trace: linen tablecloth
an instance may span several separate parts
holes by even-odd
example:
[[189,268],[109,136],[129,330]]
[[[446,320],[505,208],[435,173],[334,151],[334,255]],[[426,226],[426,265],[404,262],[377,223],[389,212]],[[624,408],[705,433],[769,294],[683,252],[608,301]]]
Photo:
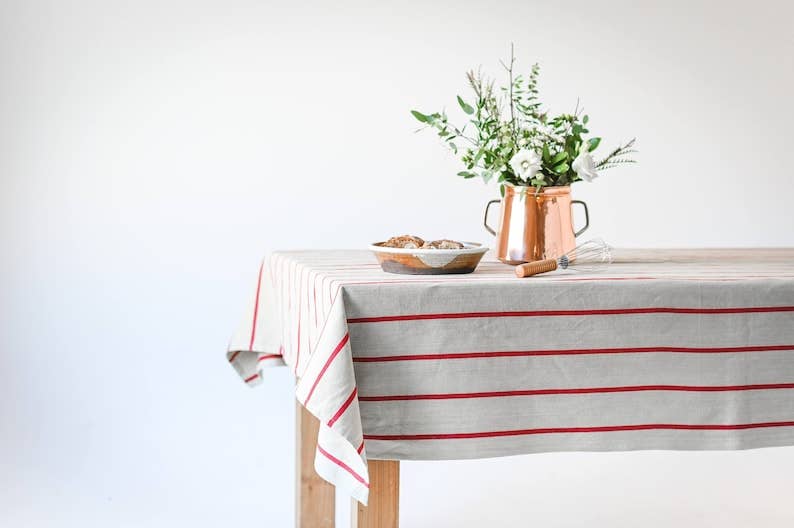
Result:
[[615,451],[645,449],[741,449],[794,444],[794,252],[786,250],[739,253],[706,253],[700,258],[661,263],[671,254],[651,252],[650,262],[616,263],[600,274],[559,273],[517,280],[512,269],[488,255],[471,275],[407,276],[384,273],[368,251],[280,251],[263,260],[253,285],[252,302],[228,348],[227,359],[248,385],[261,383],[265,367],[287,364],[297,378],[296,397],[321,423],[315,465],[318,474],[364,503],[368,495],[367,459],[463,459],[555,451]]

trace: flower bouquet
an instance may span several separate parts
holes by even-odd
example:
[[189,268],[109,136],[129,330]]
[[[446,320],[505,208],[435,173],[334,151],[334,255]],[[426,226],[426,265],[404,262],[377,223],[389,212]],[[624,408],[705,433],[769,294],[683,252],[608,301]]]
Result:
[[508,76],[508,85],[495,89],[493,80],[484,78],[480,72],[469,71],[466,76],[473,93],[473,105],[457,95],[457,103],[469,119],[464,126],[458,127],[450,122],[445,111],[426,114],[412,109],[412,114],[419,122],[435,130],[446,146],[459,155],[466,168],[457,174],[464,178],[480,177],[486,182],[497,179],[503,196],[505,184],[522,187],[535,187],[538,192],[544,187],[563,186],[582,180],[592,181],[603,170],[634,162],[628,155],[633,154],[634,139],[620,145],[598,160],[592,155],[602,142],[600,137],[590,135],[588,127],[589,118],[577,102],[573,113],[554,115],[543,109],[538,97],[539,66],[535,63],[527,76],[514,74],[515,59],[511,45],[511,57],[507,64],[500,61]]

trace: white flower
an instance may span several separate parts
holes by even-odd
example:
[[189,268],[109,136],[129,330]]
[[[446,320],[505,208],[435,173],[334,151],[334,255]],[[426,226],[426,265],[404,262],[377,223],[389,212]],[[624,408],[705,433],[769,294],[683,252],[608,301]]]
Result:
[[516,175],[524,179],[528,180],[532,179],[541,167],[541,156],[533,150],[521,149],[512,157],[509,163]]
[[588,141],[583,141],[578,155],[571,165],[573,169],[579,177],[589,182],[598,177],[598,175],[595,169],[595,163],[589,152],[590,145]]

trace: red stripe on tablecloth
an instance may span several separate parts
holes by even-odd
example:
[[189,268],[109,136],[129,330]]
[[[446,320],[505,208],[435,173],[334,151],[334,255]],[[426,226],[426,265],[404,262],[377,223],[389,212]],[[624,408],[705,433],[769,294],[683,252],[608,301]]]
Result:
[[426,400],[466,399],[483,398],[525,396],[609,393],[655,391],[706,392],[718,392],[787,389],[794,389],[794,383],[775,383],[773,384],[761,384],[714,386],[655,385],[625,386],[557,389],[541,389],[502,391],[459,393],[418,394],[402,395],[360,396],[359,400],[363,402]]
[[231,356],[228,361],[230,362],[230,363],[234,361],[238,355],[239,355],[240,351],[235,351]]
[[349,340],[349,335],[347,332],[342,339],[338,344],[329,357],[315,380],[304,402],[304,406],[306,406],[318,384],[324,374],[329,367],[331,363],[338,354],[346,344]]
[[252,375],[247,378],[244,379],[244,383],[245,381],[246,383],[254,380],[259,377],[259,374],[257,373]]
[[[698,281],[721,282],[734,282],[752,279],[771,279],[794,278],[794,275],[764,275],[750,276],[746,275],[704,276],[682,276],[634,277],[601,277],[579,278],[553,277],[543,277],[533,278],[532,281],[555,282],[600,281],[604,282],[613,281],[658,281],[662,280],[675,281]],[[403,279],[360,281],[350,278],[342,278],[332,280],[345,286],[356,285],[392,285],[401,286],[405,284],[426,283],[471,284],[482,282],[493,282],[498,281],[505,282],[517,280],[513,273],[505,274],[498,274],[484,273],[470,276],[456,275],[450,275],[455,279],[415,279],[411,278]]]
[[767,279],[790,278],[793,276],[782,274],[756,275],[739,275],[726,273],[722,275],[705,275],[697,276],[675,275],[648,277],[591,277],[573,278],[553,277],[554,282],[604,281],[657,280],[669,280],[673,281],[682,280],[715,281],[735,281],[753,279]]
[[259,303],[262,273],[264,264],[264,259],[260,265],[256,293],[255,298],[255,302],[251,332],[249,346],[249,350],[253,350],[253,345],[255,337]]
[[326,451],[318,444],[317,450],[332,462],[348,472],[358,481],[366,487],[369,488],[369,485],[362,477],[346,464]]
[[317,300],[316,289],[316,276],[315,279],[313,283],[313,301],[315,329],[318,325],[318,321],[317,319],[318,311]]
[[417,314],[353,318],[348,319],[347,323],[369,323],[437,319],[484,318],[509,317],[575,316],[608,315],[655,314],[659,313],[680,314],[731,314],[781,312],[794,312],[794,306],[773,306],[769,307],[742,307],[720,308],[687,308],[665,307],[624,308],[612,309],[568,310],[503,311]]
[[362,439],[362,441],[358,448],[357,449],[357,453],[360,454],[363,450],[364,446],[364,442]]
[[265,355],[261,355],[258,357],[258,361],[262,361],[270,359],[280,358],[283,357],[279,354],[263,354]]
[[653,430],[703,430],[708,431],[741,430],[761,428],[786,427],[794,427],[794,421],[786,421],[782,422],[769,422],[738,424],[663,424],[665,423],[606,426],[542,428],[517,430],[460,433],[421,434],[409,435],[364,435],[365,440],[403,441],[408,440],[446,440],[517,436],[540,434],[580,433],[590,433]]
[[296,358],[294,368],[294,374],[297,375],[297,372],[300,361],[301,341],[301,306],[302,300],[300,297],[300,291],[299,294],[298,310],[297,333],[297,345]]
[[334,415],[327,423],[328,427],[332,427],[335,422],[340,418],[351,404],[356,396],[357,392],[357,388],[354,388],[350,395],[340,408]]
[[359,363],[428,360],[465,359],[506,357],[520,357],[543,356],[573,355],[614,354],[645,353],[685,353],[698,354],[721,353],[737,353],[794,350],[794,344],[788,345],[765,345],[730,347],[637,347],[615,348],[540,350],[514,351],[491,351],[431,354],[417,354],[386,356],[356,357],[352,360]]

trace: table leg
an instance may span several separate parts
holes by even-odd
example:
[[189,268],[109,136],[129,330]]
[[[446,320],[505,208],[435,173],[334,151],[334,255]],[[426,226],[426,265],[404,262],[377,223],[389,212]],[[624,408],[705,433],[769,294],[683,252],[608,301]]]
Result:
[[354,500],[352,515],[352,528],[398,528],[399,522],[399,461],[368,460],[368,469],[370,480],[370,486],[368,506],[364,506]]
[[296,402],[296,509],[295,522],[296,528],[335,528],[335,491],[333,486],[320,478],[316,473],[314,467],[314,460],[319,429],[319,420],[306,410],[303,406]]

